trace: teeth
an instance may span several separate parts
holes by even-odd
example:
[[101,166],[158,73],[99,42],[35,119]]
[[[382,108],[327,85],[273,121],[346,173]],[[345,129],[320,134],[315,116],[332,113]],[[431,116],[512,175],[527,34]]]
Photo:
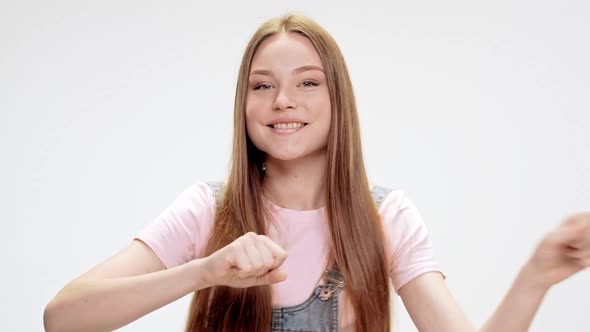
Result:
[[278,129],[296,129],[300,128],[305,124],[301,123],[297,123],[294,122],[290,123],[278,123],[273,125],[273,128]]

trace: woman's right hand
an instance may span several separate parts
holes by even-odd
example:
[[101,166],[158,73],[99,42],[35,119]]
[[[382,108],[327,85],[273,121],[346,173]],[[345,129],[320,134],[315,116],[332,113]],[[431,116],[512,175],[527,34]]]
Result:
[[286,251],[268,237],[264,235],[259,235],[253,232],[249,232],[204,259],[203,264],[205,284],[213,286],[219,285],[237,288],[243,288],[267,284],[277,283],[286,280],[287,276],[285,272],[280,267],[287,256]]

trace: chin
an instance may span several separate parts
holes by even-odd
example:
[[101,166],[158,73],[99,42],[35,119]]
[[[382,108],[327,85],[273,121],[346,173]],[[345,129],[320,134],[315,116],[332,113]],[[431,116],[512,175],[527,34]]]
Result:
[[291,161],[300,159],[313,156],[318,156],[318,154],[325,153],[325,149],[319,149],[309,150],[305,149],[297,151],[283,151],[285,150],[279,151],[273,150],[265,151],[268,156],[274,159],[285,161]]
[[275,159],[283,161],[289,161],[296,160],[302,157],[306,156],[306,154],[304,153],[295,153],[275,152],[271,152],[266,154],[273,159]]

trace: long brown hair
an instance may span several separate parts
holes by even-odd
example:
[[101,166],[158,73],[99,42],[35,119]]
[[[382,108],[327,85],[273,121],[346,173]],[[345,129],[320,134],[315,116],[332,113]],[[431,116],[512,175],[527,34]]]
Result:
[[[267,21],[255,33],[246,48],[240,68],[235,97],[233,148],[229,175],[224,196],[216,210],[215,220],[204,255],[210,255],[249,231],[266,234],[269,213],[265,210],[261,194],[264,180],[260,166],[264,159],[264,153],[255,146],[246,134],[245,107],[248,78],[252,59],[259,45],[270,36],[280,33],[298,33],[308,38],[320,56],[324,68],[331,101],[331,125],[326,149],[327,157],[325,205],[330,233],[330,256],[344,277],[346,290],[355,314],[357,331],[376,332],[390,330],[389,279],[385,253],[383,228],[378,212],[372,200],[362,156],[359,125],[354,95],[345,61],[335,41],[321,26],[305,16],[291,14]],[[186,332],[205,331],[269,331],[271,326],[272,310],[270,285],[241,289],[219,286],[203,289],[195,293],[191,304],[186,328]]]

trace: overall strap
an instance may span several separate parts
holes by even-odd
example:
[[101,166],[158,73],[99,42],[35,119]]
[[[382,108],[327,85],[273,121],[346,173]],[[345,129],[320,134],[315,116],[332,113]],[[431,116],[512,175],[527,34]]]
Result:
[[215,199],[216,205],[216,207],[220,204],[223,199],[225,191],[225,183],[220,181],[215,181],[217,182],[207,182],[213,193]]
[[371,194],[374,202],[378,210],[380,208],[384,200],[392,190],[392,189],[387,188],[376,185],[371,188]]

